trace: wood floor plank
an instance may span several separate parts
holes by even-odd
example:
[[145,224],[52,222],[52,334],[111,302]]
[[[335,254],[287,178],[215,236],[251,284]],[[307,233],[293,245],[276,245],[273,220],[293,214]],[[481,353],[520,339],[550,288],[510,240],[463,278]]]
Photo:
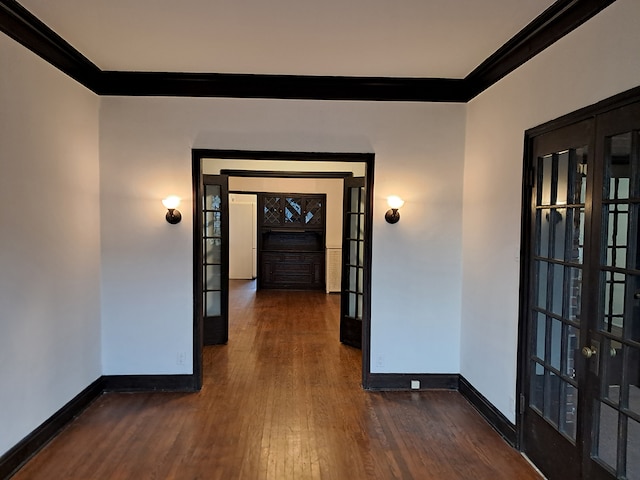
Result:
[[201,392],[193,394],[166,393],[104,394],[15,475],[14,480],[65,479],[139,480],[144,479],[356,480],[365,479],[418,479],[531,480],[541,478],[523,457],[494,432],[457,391],[406,392],[366,392],[360,387],[361,351],[338,343],[339,297],[318,292],[254,291],[254,282],[233,281],[230,302],[230,336],[228,345],[206,347],[203,356],[204,384]]

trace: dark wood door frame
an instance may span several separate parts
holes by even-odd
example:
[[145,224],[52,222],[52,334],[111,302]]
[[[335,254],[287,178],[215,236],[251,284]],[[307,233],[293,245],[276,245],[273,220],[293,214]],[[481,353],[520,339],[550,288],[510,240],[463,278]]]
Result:
[[[527,352],[528,310],[528,299],[532,291],[530,266],[532,257],[532,235],[533,225],[531,219],[531,197],[534,180],[533,154],[534,140],[542,135],[592,119],[605,113],[625,106],[640,101],[640,86],[544,124],[526,131],[524,145],[524,162],[522,184],[521,260],[520,265],[520,293],[518,347],[518,361],[516,394],[518,399],[516,415],[517,447],[522,449],[524,436],[523,419],[526,406],[525,397],[527,386],[529,364]],[[594,299],[597,295],[597,283],[592,281],[590,291],[584,291],[583,295]],[[588,455],[583,455],[582,476],[588,471],[586,464]],[[584,329],[582,343],[584,343],[588,325],[582,325]],[[593,144],[590,144],[590,155],[595,154]],[[592,269],[592,265],[587,265],[588,259],[585,259],[585,268]],[[588,199],[586,208],[591,209],[591,200]],[[585,423],[591,424],[589,418]],[[591,256],[599,256],[597,252]]]
[[[291,161],[341,162],[365,164],[365,218],[364,279],[362,353],[362,387],[368,389],[371,379],[370,357],[371,315],[371,281],[374,165],[375,154],[371,153],[340,153],[268,151],[192,149],[193,232],[194,291],[193,300],[193,366],[194,388],[199,390],[202,385],[202,356],[203,342],[202,287],[203,283],[201,242],[202,222],[198,207],[203,194],[201,164],[203,159]],[[251,170],[223,170],[225,174],[231,173],[235,176],[252,176],[302,178],[342,178],[350,174],[342,172],[320,172],[316,173],[288,171],[266,172]]]

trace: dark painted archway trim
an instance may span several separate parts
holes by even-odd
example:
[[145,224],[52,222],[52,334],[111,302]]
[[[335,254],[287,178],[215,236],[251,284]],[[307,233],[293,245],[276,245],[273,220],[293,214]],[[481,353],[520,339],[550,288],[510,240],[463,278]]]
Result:
[[240,170],[222,169],[219,174],[227,175],[230,177],[250,177],[273,178],[281,178],[322,179],[340,179],[349,177],[354,175],[350,172],[325,172],[303,171],[299,172],[293,171],[284,171],[250,170]]
[[616,0],[558,0],[481,64],[464,79],[436,78],[359,77],[236,74],[226,73],[199,73],[102,71],[51,29],[14,0],[0,0],[0,30],[94,92],[100,95],[247,98],[436,102],[467,102],[527,61],[614,2]]
[[[213,149],[192,149],[193,223],[193,252],[194,256],[193,283],[194,290],[193,297],[193,380],[196,390],[202,387],[202,373],[203,325],[201,295],[203,282],[201,270],[198,266],[202,264],[201,242],[202,220],[199,215],[197,202],[202,198],[202,173],[201,164],[203,159],[269,160],[341,162],[352,163],[365,163],[365,189],[366,193],[365,210],[365,226],[364,269],[364,285],[362,341],[362,386],[366,389],[370,388],[372,381],[370,358],[371,318],[371,293],[373,210],[373,194],[375,153],[298,152],[290,151],[217,150]],[[292,169],[288,174],[293,175],[300,173]],[[256,171],[250,170],[250,174]]]

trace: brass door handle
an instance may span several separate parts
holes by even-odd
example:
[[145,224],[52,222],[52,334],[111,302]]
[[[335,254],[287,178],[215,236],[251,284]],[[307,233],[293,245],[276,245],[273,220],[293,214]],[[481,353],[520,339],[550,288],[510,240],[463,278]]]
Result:
[[588,359],[597,354],[597,350],[593,347],[586,346],[582,348],[581,352],[584,357]]

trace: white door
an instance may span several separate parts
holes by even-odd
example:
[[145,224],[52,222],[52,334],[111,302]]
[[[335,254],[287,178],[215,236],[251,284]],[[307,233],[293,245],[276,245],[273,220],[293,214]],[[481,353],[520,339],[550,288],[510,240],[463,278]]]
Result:
[[229,237],[230,247],[229,270],[230,279],[250,279],[254,278],[253,272],[254,266],[253,258],[254,254],[255,220],[254,212],[256,207],[256,203],[246,203],[234,202],[232,198],[229,204]]

